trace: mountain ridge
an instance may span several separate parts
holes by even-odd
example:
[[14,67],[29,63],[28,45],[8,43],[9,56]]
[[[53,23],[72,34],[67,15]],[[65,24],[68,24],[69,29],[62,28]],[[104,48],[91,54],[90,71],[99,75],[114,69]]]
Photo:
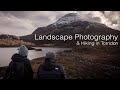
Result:
[[[68,35],[72,34],[72,35],[76,33],[87,34],[106,34],[104,35],[109,34],[118,34],[120,37],[120,31],[116,30],[106,26],[106,25],[99,23],[95,22],[91,22],[84,20],[80,18],[79,17],[76,13],[71,13],[67,14],[63,16],[54,23],[49,25],[45,27],[39,27],[31,34],[24,36],[23,36],[19,38],[26,41],[30,41],[39,44],[43,43],[43,41],[35,41],[34,38],[35,33],[37,36],[40,35],[49,35],[47,34],[61,35],[59,34],[63,35],[67,34]],[[44,43],[49,43],[45,41]],[[52,42],[51,40],[50,44]]]

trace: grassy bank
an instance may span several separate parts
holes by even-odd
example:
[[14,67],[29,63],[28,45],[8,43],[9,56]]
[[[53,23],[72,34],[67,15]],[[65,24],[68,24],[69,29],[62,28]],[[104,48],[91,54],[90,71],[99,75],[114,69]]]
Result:
[[34,46],[34,44],[30,42],[26,42],[21,40],[11,39],[0,39],[0,47],[16,47],[21,45]]
[[[66,73],[67,78],[70,79],[111,79],[120,78],[120,56],[119,58],[120,51],[120,47],[98,46],[100,47],[83,46],[79,47],[73,47],[73,50],[69,51],[67,51],[61,52],[57,54],[57,63],[58,63],[63,66]],[[42,64],[44,60],[44,56],[43,58],[38,58],[31,61],[32,66],[34,73],[34,78],[37,78],[37,70],[40,64]],[[6,67],[2,68],[0,68],[0,75],[3,76],[6,69]]]
[[[57,63],[58,63],[64,67],[65,72],[68,79],[111,79],[120,78],[120,59],[119,55],[120,49],[119,47],[87,47],[84,46],[84,47],[75,48],[71,51],[67,51],[58,53],[57,56]],[[35,59],[31,61],[33,70],[34,70],[34,78],[36,78],[37,72],[37,70],[40,64],[42,64],[44,60],[44,57],[42,58]]]

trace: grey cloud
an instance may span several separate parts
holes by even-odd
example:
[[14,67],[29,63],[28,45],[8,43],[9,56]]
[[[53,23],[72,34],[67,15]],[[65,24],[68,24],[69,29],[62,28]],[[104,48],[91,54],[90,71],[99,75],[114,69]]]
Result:
[[113,24],[117,24],[119,22],[117,20],[113,20],[112,23]]
[[61,17],[68,13],[75,12],[79,14],[82,18],[89,21],[101,23],[105,24],[110,27],[112,28],[119,29],[120,31],[120,13],[119,11],[113,12],[115,11],[0,11],[0,33],[6,33],[18,35],[26,35],[31,33],[38,27],[46,26],[50,24],[55,22],[56,21]]
[[[36,29],[35,28],[31,21],[27,19],[24,19],[16,17],[10,13],[4,14],[6,13],[0,12],[0,33],[10,34],[19,35],[23,35],[28,33],[29,30],[31,33],[32,29]],[[27,33],[24,32],[28,31],[27,32]]]
[[101,19],[98,17],[94,17],[93,20],[97,22],[101,22]]
[[120,18],[120,11],[105,11],[104,15],[106,19],[107,18],[111,23],[111,26],[109,27],[120,30],[120,22],[119,24]]
[[102,11],[100,12],[104,14],[105,12],[106,11]]

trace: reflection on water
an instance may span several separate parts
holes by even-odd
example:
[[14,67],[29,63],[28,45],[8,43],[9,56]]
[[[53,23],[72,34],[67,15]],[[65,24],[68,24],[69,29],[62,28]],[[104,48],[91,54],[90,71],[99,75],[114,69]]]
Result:
[[[42,49],[42,51],[29,50],[28,57],[30,60],[41,57],[43,57],[47,54],[45,53],[51,51],[55,53],[57,52],[60,52],[66,50],[70,50],[70,48],[58,48],[44,47],[34,47],[37,49]],[[13,54],[18,52],[17,47],[13,48],[0,48],[0,67],[4,66],[8,66],[8,65],[11,60],[11,58]]]

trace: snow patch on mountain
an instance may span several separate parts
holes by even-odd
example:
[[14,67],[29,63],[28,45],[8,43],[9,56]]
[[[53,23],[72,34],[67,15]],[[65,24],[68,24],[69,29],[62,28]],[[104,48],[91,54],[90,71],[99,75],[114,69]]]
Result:
[[59,20],[54,23],[54,25],[60,25],[58,24],[64,25],[69,24],[73,22],[80,21],[86,21],[84,20],[76,13],[70,13],[66,15],[61,17]]

